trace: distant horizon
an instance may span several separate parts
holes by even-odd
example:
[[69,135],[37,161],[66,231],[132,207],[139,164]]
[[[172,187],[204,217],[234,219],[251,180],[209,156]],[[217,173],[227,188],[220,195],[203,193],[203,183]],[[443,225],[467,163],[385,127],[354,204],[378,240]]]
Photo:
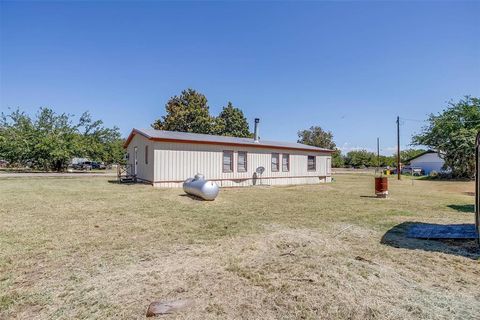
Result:
[[[139,127],[133,127],[127,130],[126,134],[122,134],[122,139],[126,140],[134,129],[147,129],[158,130],[153,128],[150,124],[149,126]],[[353,148],[347,151],[343,150],[337,146],[337,148],[341,151],[344,156],[350,151],[359,151],[364,150],[376,153],[378,149],[371,150],[364,148]],[[407,145],[406,147],[401,149],[402,150],[410,149],[423,150],[429,151],[429,148],[425,146],[421,146]],[[298,138],[293,141],[278,140],[272,139],[263,139],[261,135],[258,137],[262,140],[265,140],[279,142],[297,142]],[[390,156],[396,153],[397,148],[395,145],[394,151],[392,147],[392,152],[387,154],[380,152],[380,155],[385,156]],[[32,118],[34,118],[37,112],[29,113],[21,109],[17,109],[20,111],[25,113]],[[65,112],[70,116],[76,120],[78,120],[81,114],[73,114]],[[49,108],[56,112],[56,110],[52,108],[45,106],[41,106],[37,111],[41,108]],[[250,126],[249,122],[249,129],[253,134],[253,126]],[[8,107],[9,111],[14,111],[18,108],[9,108]],[[261,134],[261,118],[260,123],[259,130]],[[175,132],[184,132],[182,131],[172,131]],[[119,127],[114,125],[110,127]],[[92,119],[95,120],[104,120],[100,119]],[[171,131],[169,130],[161,130],[164,131]],[[205,134],[208,135],[215,135],[213,134]],[[89,112],[88,110],[83,112]],[[7,114],[11,112],[7,112]]]
[[467,95],[480,97],[480,22],[476,14],[480,11],[480,2],[299,2],[232,2],[180,2],[0,2],[0,111],[19,108],[32,116],[42,105],[60,113],[79,115],[86,111],[109,127],[118,126],[126,139],[132,128],[147,128],[165,113],[165,105],[169,98],[191,87],[207,96],[211,114],[217,115],[229,100],[243,111],[252,130],[253,118],[261,118],[261,137],[265,140],[296,142],[298,131],[318,126],[333,133],[335,142],[342,153],[362,149],[376,153],[376,138],[380,138],[381,154],[392,155],[396,150],[396,115],[401,117],[401,149],[408,149],[413,134],[419,133],[429,114],[441,112],[450,101],[457,101]]

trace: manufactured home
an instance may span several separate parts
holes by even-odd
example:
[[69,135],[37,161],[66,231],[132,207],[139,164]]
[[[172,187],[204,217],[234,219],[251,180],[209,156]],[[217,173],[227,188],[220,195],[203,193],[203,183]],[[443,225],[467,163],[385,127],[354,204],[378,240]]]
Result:
[[205,179],[214,181],[221,187],[264,185],[315,184],[331,181],[331,158],[332,150],[315,147],[297,143],[267,141],[259,140],[257,133],[254,138],[240,138],[149,129],[133,129],[125,143],[127,161],[130,174],[138,180],[150,183],[156,187],[181,187],[184,181],[198,173],[204,174]]

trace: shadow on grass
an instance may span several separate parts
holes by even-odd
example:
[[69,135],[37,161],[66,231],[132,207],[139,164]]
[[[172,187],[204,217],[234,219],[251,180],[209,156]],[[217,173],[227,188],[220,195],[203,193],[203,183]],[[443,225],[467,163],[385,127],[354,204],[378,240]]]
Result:
[[452,204],[447,206],[448,207],[457,211],[462,212],[469,213],[473,213],[474,211],[474,206],[473,204],[457,205]]
[[205,200],[199,197],[189,194],[184,193],[179,195],[179,196],[183,197],[187,197],[193,200],[200,201],[205,201]]
[[472,181],[472,179],[464,178],[452,178],[444,177],[446,178],[437,177],[423,176],[419,176],[421,177],[416,177],[416,180],[430,181],[433,182],[467,182]]
[[131,185],[136,184],[136,183],[132,181],[133,182],[119,182],[121,181],[114,179],[116,180],[108,180],[108,183],[122,185]]
[[134,181],[124,181],[120,182],[120,181],[116,179],[114,180],[108,180],[108,183],[122,185],[130,186],[133,185],[140,185],[138,184],[145,185],[151,185],[150,183],[142,181],[137,180],[136,182]]
[[431,227],[431,224],[416,222],[405,222],[395,226],[385,233],[381,240],[382,244],[397,248],[401,248],[413,250],[421,250],[433,252],[438,252],[465,257],[476,260],[480,258],[480,250],[477,245],[476,240],[472,239],[428,239],[414,238],[407,235],[412,227],[417,228],[425,226]]
[[385,200],[389,198],[388,196],[378,197],[380,196],[370,195],[360,195],[360,198],[367,198],[376,199]]

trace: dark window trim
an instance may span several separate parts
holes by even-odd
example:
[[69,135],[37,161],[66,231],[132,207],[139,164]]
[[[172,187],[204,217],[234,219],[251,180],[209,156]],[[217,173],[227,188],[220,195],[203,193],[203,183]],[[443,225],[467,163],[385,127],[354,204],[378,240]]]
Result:
[[[307,158],[307,171],[312,171],[310,172],[316,171],[316,156],[308,155]],[[309,163],[308,161],[310,157],[313,157],[313,164],[314,168],[312,169],[309,168]]]
[[148,165],[148,153],[149,149],[147,144],[145,147],[145,164]]
[[[289,172],[290,170],[290,154],[284,153],[282,155],[282,164],[281,162],[282,168],[282,172]],[[287,164],[287,168],[285,171],[283,165],[283,160],[285,155],[288,160]]]
[[[225,173],[232,173],[234,168],[234,151],[232,150],[223,150],[222,157],[222,172]],[[228,153],[231,155],[230,168],[227,172],[227,170],[225,170],[225,164],[224,162],[225,154]]]
[[[272,153],[271,156],[271,171],[274,172],[279,172],[280,170],[280,154],[278,153]],[[277,167],[275,171],[274,169],[274,165],[273,160],[275,154],[277,157]]]
[[[248,152],[246,151],[238,151],[237,154],[237,172],[247,172],[248,170]],[[240,165],[239,161],[240,157],[239,154],[242,153],[245,155],[245,161],[244,168],[241,168]]]

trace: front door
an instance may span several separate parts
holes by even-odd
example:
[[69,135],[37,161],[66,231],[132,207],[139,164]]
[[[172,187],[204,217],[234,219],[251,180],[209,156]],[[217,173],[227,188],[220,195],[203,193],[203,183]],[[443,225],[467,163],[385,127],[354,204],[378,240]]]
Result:
[[134,147],[134,175],[137,176],[137,172],[138,160],[138,148],[136,147]]

